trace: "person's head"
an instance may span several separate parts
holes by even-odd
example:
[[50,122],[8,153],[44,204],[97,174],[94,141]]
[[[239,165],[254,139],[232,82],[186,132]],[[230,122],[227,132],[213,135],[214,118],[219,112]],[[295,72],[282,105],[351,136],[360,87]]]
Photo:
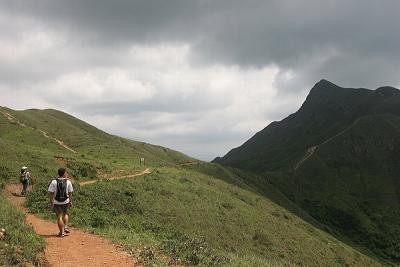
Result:
[[26,172],[28,168],[25,166],[24,165],[21,169],[21,174],[25,172],[25,170]]
[[66,169],[64,168],[60,168],[59,167],[58,172],[59,177],[64,177],[66,172]]

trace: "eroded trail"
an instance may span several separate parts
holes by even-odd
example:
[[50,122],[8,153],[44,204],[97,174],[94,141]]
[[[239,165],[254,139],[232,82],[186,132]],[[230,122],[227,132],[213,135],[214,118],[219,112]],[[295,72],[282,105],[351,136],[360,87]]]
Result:
[[26,219],[27,223],[31,224],[37,234],[44,237],[47,243],[45,253],[45,257],[50,266],[69,266],[118,266],[139,266],[131,256],[126,252],[114,245],[110,241],[95,235],[87,233],[73,227],[71,234],[63,238],[57,237],[58,229],[56,224],[45,220],[27,212],[25,205],[25,198],[19,196],[21,189],[20,184],[10,184],[5,187],[6,195],[14,205],[23,210],[26,215]]
[[313,155],[317,148],[326,144],[333,140],[337,137],[345,133],[349,130],[355,125],[362,119],[362,117],[357,119],[352,123],[352,124],[335,135],[326,140],[320,144],[315,146],[310,147],[306,152],[305,156],[298,162],[297,163],[294,169],[295,170],[296,170],[307,160]]
[[145,170],[139,173],[133,174],[128,175],[120,176],[105,178],[98,180],[94,180],[82,182],[79,183],[80,186],[83,186],[95,183],[102,180],[115,180],[122,179],[131,178],[139,176],[144,176],[142,175],[150,174],[151,172],[149,168],[146,168]]
[[10,114],[6,112],[0,110],[0,113],[4,115],[10,122],[15,123],[24,128],[28,128],[32,130],[36,130],[40,132],[44,137],[50,139],[54,141],[61,146],[70,151],[74,153],[78,153],[75,150],[67,146],[63,141],[51,136],[46,132],[42,130],[33,128],[34,127],[30,127],[21,122],[13,116]]
[[303,159],[300,160],[296,165],[295,170],[297,170],[306,160],[312,156],[315,151],[317,147],[318,146],[314,146],[310,147],[307,151],[306,154]]

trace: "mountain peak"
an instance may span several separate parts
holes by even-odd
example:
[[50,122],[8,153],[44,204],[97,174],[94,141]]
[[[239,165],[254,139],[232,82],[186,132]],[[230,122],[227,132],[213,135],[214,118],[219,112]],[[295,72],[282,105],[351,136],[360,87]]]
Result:
[[311,92],[317,90],[323,90],[335,88],[342,88],[327,80],[323,79],[320,80],[320,81],[315,84],[311,90]]
[[317,82],[315,86],[330,86],[334,85],[332,86],[338,86],[333,83],[325,79],[322,79],[318,82]]
[[326,101],[330,102],[331,100],[336,99],[336,96],[342,92],[343,92],[342,87],[336,85],[328,80],[322,79],[313,86],[309,93],[306,100],[303,104],[303,106],[312,103],[326,102]]

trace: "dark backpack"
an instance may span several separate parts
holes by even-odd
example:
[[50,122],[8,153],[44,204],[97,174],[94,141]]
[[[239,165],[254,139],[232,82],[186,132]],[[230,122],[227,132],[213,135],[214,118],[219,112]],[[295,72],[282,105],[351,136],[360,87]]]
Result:
[[65,179],[56,179],[57,185],[57,189],[55,199],[56,200],[60,202],[63,202],[68,199],[67,188],[67,180]]
[[24,184],[25,183],[29,180],[27,173],[28,172],[25,172],[21,174],[20,177],[20,182]]

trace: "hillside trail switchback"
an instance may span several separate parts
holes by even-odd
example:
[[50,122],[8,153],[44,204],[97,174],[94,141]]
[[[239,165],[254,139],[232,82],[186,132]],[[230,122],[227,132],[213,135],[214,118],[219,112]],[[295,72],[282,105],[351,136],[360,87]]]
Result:
[[141,266],[126,252],[122,250],[122,248],[115,245],[110,241],[96,235],[90,234],[76,228],[72,228],[71,234],[63,238],[57,237],[58,229],[54,219],[54,223],[40,218],[33,214],[29,213],[25,207],[25,198],[20,196],[21,187],[20,184],[8,184],[5,188],[5,194],[12,204],[24,212],[26,216],[26,222],[31,225],[36,233],[44,238],[46,242],[45,258],[49,266],[59,267],[92,266],[109,266],[113,267],[126,266]]

